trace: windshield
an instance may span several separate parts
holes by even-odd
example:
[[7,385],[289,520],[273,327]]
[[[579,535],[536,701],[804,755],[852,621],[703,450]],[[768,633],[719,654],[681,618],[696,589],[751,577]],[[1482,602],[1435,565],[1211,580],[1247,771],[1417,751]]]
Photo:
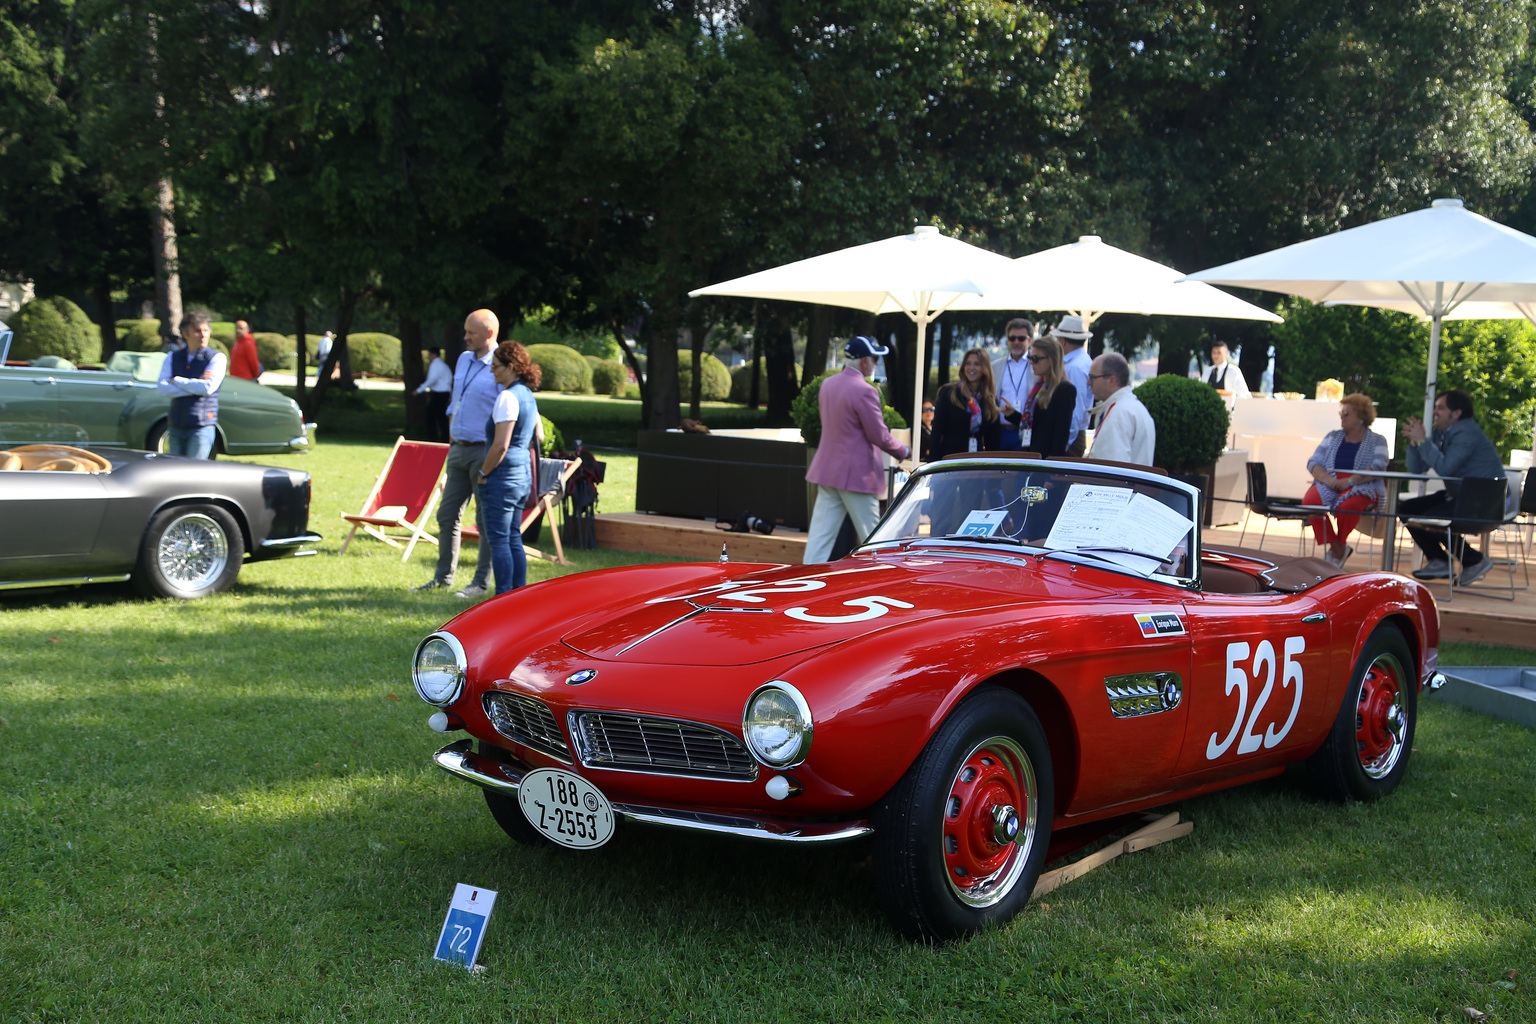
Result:
[[980,461],[933,465],[914,477],[865,544],[963,545],[976,544],[1065,553],[1111,564],[1144,575],[1191,576],[1195,537],[1192,492],[1165,478],[1084,463],[1058,464],[1028,461],[989,466]]

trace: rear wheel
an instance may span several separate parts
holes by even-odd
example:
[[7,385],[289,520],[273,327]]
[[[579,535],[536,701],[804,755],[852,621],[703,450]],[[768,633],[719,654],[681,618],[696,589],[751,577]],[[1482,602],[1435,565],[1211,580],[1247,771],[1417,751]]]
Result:
[[169,452],[168,435],[168,422],[161,419],[151,426],[146,436],[144,448],[148,451],[163,453]]
[[1330,735],[1321,748],[1307,761],[1311,782],[1320,795],[1338,801],[1379,799],[1397,788],[1407,768],[1416,726],[1417,683],[1409,667],[1413,662],[1407,642],[1395,626],[1385,625],[1378,627],[1364,645]]
[[228,512],[216,506],[199,504],[172,507],[161,511],[152,517],[143,537],[138,563],[132,581],[147,596],[192,599],[227,590],[235,583],[243,557],[243,537]]
[[892,922],[911,939],[945,941],[1005,923],[1028,902],[1043,865],[1053,816],[1054,784],[1049,748],[1041,724],[1027,702],[1010,691],[988,687],[965,699],[950,715],[874,814],[874,865],[877,888]]

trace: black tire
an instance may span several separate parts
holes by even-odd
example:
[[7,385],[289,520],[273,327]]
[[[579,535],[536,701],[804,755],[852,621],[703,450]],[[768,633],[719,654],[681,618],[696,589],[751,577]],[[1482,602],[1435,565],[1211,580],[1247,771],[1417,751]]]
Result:
[[482,790],[487,805],[495,821],[508,836],[520,845],[533,846],[551,846],[555,845],[532,825],[522,811],[516,798],[488,789]]
[[147,596],[193,599],[228,590],[234,583],[240,570],[244,552],[242,534],[229,513],[215,505],[193,504],[163,509],[152,517],[145,531],[133,580],[137,588]]
[[[1028,702],[1011,691],[988,686],[967,697],[954,709],[873,815],[873,865],[878,894],[894,925],[911,940],[946,942],[1008,921],[1028,902],[1045,861],[1054,809],[1054,780],[1049,748],[1043,728]],[[1005,842],[1011,816],[1015,838]]]
[[168,453],[168,422],[164,420],[159,420],[151,426],[146,436],[144,450],[163,453]]
[[1373,801],[1389,794],[1399,785],[1407,767],[1415,734],[1417,685],[1409,646],[1396,626],[1381,625],[1369,637],[1354,668],[1339,711],[1326,742],[1306,763],[1313,788],[1324,798],[1344,802],[1351,800]]

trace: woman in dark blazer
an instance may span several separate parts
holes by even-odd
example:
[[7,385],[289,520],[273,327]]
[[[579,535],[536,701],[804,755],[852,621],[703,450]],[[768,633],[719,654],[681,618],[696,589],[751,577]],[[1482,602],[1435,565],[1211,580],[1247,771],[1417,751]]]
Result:
[[1029,359],[1038,381],[1026,410],[1026,428],[1031,431],[1030,440],[1024,447],[1043,456],[1064,455],[1067,449],[1073,411],[1077,398],[1076,387],[1066,379],[1061,345],[1057,338],[1046,336],[1032,342]]
[[998,451],[1001,447],[1001,421],[990,361],[982,349],[975,348],[966,352],[961,364],[959,380],[942,386],[936,396],[933,429],[933,459],[940,459],[947,455],[971,451]]

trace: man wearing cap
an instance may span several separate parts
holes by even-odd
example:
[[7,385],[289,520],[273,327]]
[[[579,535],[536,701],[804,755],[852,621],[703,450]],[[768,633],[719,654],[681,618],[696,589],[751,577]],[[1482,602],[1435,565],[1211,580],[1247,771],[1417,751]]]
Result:
[[804,559],[805,564],[829,561],[845,514],[852,520],[858,543],[862,543],[878,522],[878,496],[886,487],[877,448],[905,460],[911,450],[893,438],[882,420],[879,392],[866,380],[888,349],[861,335],[850,340],[845,349],[845,366],[840,373],[823,381],[818,397],[822,436],[806,480],[818,487]]
[[1082,318],[1074,315],[1067,315],[1048,333],[1061,342],[1063,350],[1063,364],[1067,378],[1077,390],[1077,404],[1073,411],[1066,454],[1070,456],[1083,456],[1086,449],[1086,431],[1089,409],[1094,403],[1094,397],[1089,385],[1089,376],[1091,360],[1084,348],[1092,333],[1086,330]]
[[1135,396],[1130,384],[1129,364],[1120,353],[1109,352],[1098,357],[1091,365],[1089,378],[1097,404],[1093,408],[1098,417],[1091,458],[1152,466],[1156,444],[1156,429],[1154,421],[1143,403]]
[[1239,398],[1250,398],[1251,393],[1240,367],[1231,361],[1229,347],[1225,342],[1216,341],[1210,350],[1211,366],[1206,382],[1219,393]]
[[1033,324],[1027,319],[1017,318],[1009,321],[1006,328],[1007,354],[993,362],[993,376],[1002,417],[1001,430],[1001,449],[1007,451],[1021,451],[1027,444],[1026,434],[1032,413],[1033,398],[1041,386],[1041,379],[1036,377],[1028,357],[1034,334]]

